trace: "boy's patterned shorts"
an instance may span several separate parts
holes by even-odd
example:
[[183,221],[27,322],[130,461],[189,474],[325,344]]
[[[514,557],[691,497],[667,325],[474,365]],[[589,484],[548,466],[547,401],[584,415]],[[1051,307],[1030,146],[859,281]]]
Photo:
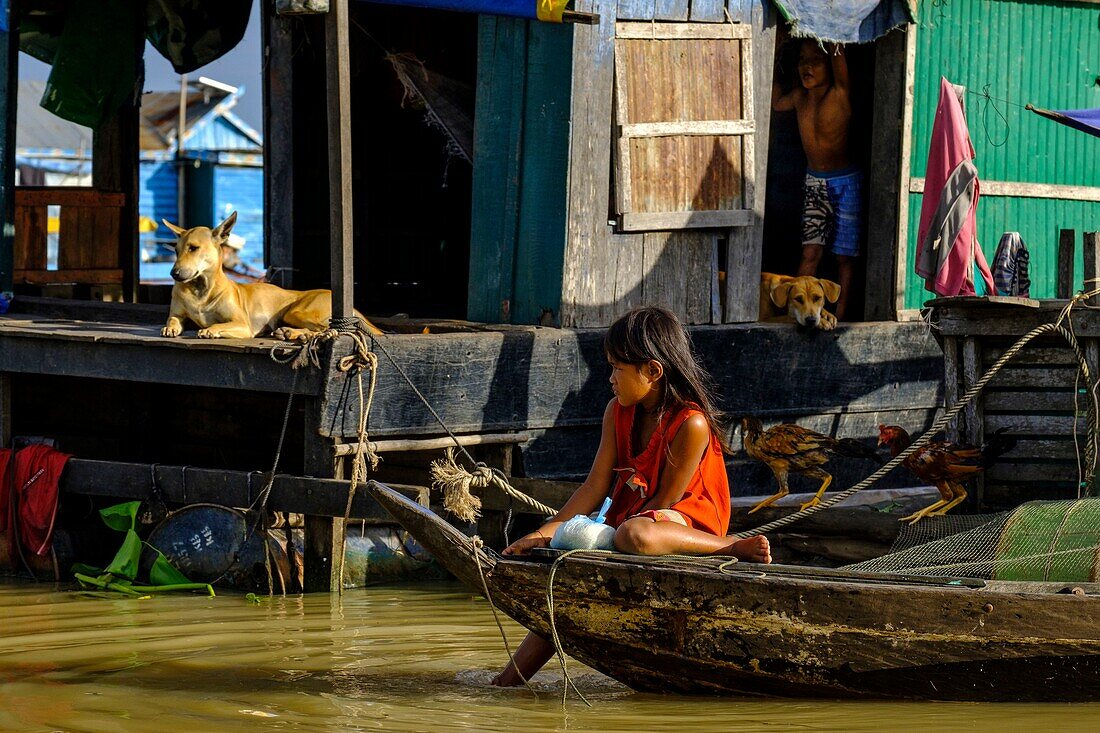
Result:
[[859,256],[860,246],[862,203],[862,172],[853,167],[836,171],[820,172],[808,170],[805,178],[802,229],[802,244],[825,246],[836,255]]

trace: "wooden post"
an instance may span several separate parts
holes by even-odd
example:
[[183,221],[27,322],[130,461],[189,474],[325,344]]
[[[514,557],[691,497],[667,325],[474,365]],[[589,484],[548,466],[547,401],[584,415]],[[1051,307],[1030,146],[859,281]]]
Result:
[[[514,535],[509,535],[505,531],[508,520],[508,510],[490,512],[484,511],[482,515],[477,521],[477,533],[489,547],[496,549],[505,547],[508,540],[516,539]],[[512,452],[513,444],[504,444],[495,446],[483,446],[481,450],[477,450],[477,457],[491,467],[497,468],[510,478],[513,470]],[[488,490],[496,491],[495,487]]]
[[1060,229],[1057,267],[1057,282],[1056,297],[1060,299],[1069,299],[1073,293],[1074,270],[1074,256],[1075,230],[1069,229]]
[[775,16],[768,3],[755,3],[751,4],[751,23],[753,31],[751,66],[751,82],[746,83],[752,93],[744,95],[756,124],[756,134],[742,138],[744,147],[751,146],[754,164],[752,171],[744,171],[745,204],[752,207],[753,223],[749,226],[730,229],[727,241],[725,300],[724,322],[755,322],[759,315],[759,292],[763,237],[764,193],[766,189],[768,142],[771,114],[770,90],[772,81],[776,33]]
[[[345,521],[341,518],[305,515],[304,520],[304,571],[303,588],[304,592],[337,591],[341,590],[340,565],[337,553],[343,549]],[[305,403],[304,445],[304,469],[306,474],[322,478],[343,478],[343,459],[334,458],[330,441],[321,436],[318,429],[321,412],[319,400],[309,398]]]
[[[122,270],[122,298],[128,302],[136,302],[139,279],[140,258],[138,221],[139,209],[140,103],[144,82],[144,73],[139,71],[132,94],[122,105],[93,132],[92,183],[97,189],[125,194],[125,203],[119,212],[118,242],[116,242],[118,267]],[[144,68],[142,59],[145,43],[142,13],[135,13],[135,26],[133,31],[139,39],[135,46],[138,55],[137,66],[139,70]]]
[[11,9],[12,2],[4,2],[0,8],[0,295],[11,294],[13,288],[14,266],[14,201],[17,91],[18,87],[18,34],[8,31],[16,20]]
[[274,284],[287,288],[298,287],[293,278],[294,258],[294,146],[294,116],[291,111],[294,102],[293,61],[294,20],[276,14],[268,3],[263,6],[264,56],[265,61],[263,111],[265,136],[270,140],[284,141],[286,145],[269,145],[264,156],[264,261],[272,275]]
[[327,113],[328,121],[330,234],[332,305],[332,319],[347,318],[353,316],[354,304],[352,166],[350,64],[347,0],[332,0],[325,22]]
[[[958,338],[953,336],[945,336],[943,340],[943,348],[945,372],[944,377],[944,405],[946,411],[950,409],[959,401],[959,359]],[[946,424],[945,435],[946,439],[953,442],[959,440],[959,418],[957,417]]]
[[[1083,268],[1084,292],[1100,289],[1100,281],[1096,281],[1100,276],[1100,232],[1086,232],[1084,236],[1083,249]],[[1094,297],[1088,300],[1090,305],[1100,305],[1100,297]]]
[[[962,351],[962,365],[963,391],[968,390],[979,380],[983,373],[980,344],[977,338],[970,336],[963,338]],[[984,412],[981,395],[962,410],[966,429],[966,441],[973,445],[980,445],[984,439]],[[983,505],[984,495],[984,477],[980,474],[974,482],[974,489],[967,502],[969,506],[980,510]]]
[[865,319],[869,321],[893,320],[897,314],[894,287],[896,269],[900,266],[896,256],[896,241],[898,229],[899,193],[909,183],[901,181],[901,121],[905,104],[907,32],[892,32],[875,42],[874,105],[872,127],[871,167],[868,173],[869,210],[877,214],[868,218],[866,244]]

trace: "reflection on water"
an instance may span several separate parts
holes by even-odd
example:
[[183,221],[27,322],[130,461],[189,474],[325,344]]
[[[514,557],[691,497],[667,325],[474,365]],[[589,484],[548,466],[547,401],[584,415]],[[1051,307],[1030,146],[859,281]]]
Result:
[[[1100,705],[1013,705],[709,699],[637,694],[574,663],[579,685],[594,707],[573,699],[561,707],[559,673],[553,664],[537,678],[538,701],[527,690],[497,690],[487,683],[505,656],[488,605],[454,583],[351,590],[342,598],[327,595],[266,599],[254,606],[238,595],[161,597],[137,601],[9,582],[0,589],[0,730],[23,731],[357,731],[508,731],[823,730],[872,731],[895,729],[982,730],[1095,729]],[[507,627],[513,646],[523,630],[511,623]]]

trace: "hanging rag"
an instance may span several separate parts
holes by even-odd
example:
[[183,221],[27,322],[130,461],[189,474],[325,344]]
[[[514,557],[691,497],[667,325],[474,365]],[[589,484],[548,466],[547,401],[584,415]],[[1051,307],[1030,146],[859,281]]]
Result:
[[50,549],[58,503],[59,483],[62,472],[70,456],[44,444],[33,444],[14,452],[8,449],[0,450],[0,530],[6,532],[13,550],[17,538],[25,549],[36,555],[45,555]]
[[915,270],[925,281],[925,289],[942,296],[975,295],[974,268],[976,263],[988,294],[996,293],[993,278],[977,238],[976,212],[979,196],[979,186],[977,170],[973,163],[974,151],[969,135],[963,103],[966,88],[952,85],[946,78],[941,78],[940,93],[929,149],[918,237]]
[[993,261],[992,272],[998,295],[1030,297],[1029,252],[1019,232],[1005,232],[1000,241]]

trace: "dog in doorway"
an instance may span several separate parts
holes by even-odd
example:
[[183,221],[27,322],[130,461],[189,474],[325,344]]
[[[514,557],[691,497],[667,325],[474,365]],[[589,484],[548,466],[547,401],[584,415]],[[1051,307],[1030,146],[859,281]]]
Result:
[[826,302],[836,303],[840,295],[840,286],[835,282],[810,276],[789,276],[761,272],[759,307],[759,321],[764,322],[794,322],[803,327],[824,330],[833,330],[837,324],[837,318],[824,308]]
[[[174,281],[169,316],[161,332],[164,337],[179,337],[188,321],[198,326],[198,338],[251,338],[267,334],[283,340],[306,340],[313,334],[328,328],[331,315],[331,291],[326,289],[302,291],[287,290],[269,283],[236,283],[223,272],[221,246],[228,238],[237,218],[235,211],[213,229],[202,226],[185,229],[166,221],[162,222],[178,237],[175,248],[177,259],[170,273]],[[382,332],[360,314],[356,313],[367,331],[378,335]]]

